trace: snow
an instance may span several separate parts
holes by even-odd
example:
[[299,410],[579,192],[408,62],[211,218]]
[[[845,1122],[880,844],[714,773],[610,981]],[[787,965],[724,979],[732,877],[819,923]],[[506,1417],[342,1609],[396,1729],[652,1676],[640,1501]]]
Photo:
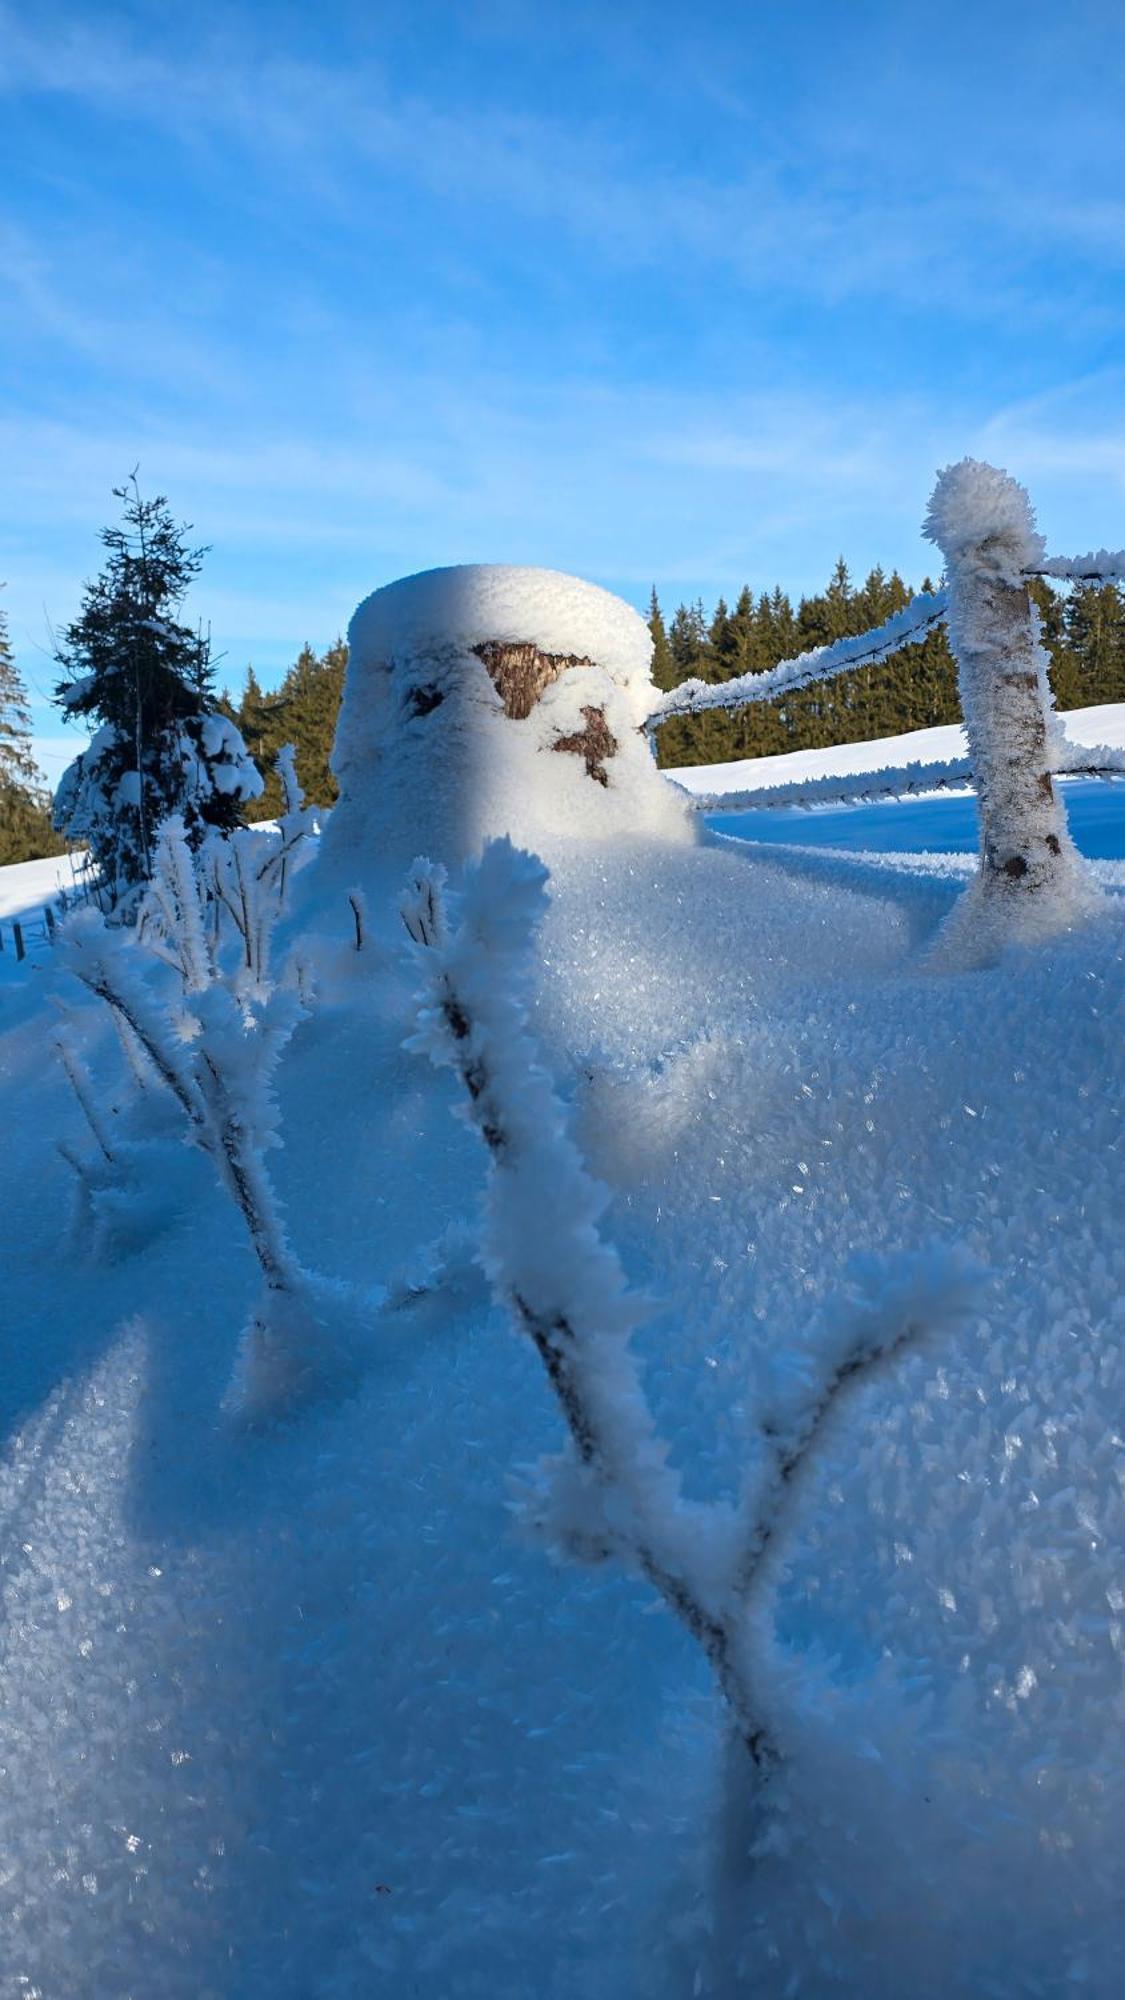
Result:
[[[694,841],[689,816],[660,777],[640,727],[657,697],[648,673],[652,639],[636,610],[592,585],[547,569],[471,566],[424,573],[378,591],[360,606],[349,629],[349,665],[333,760],[341,796],[326,825],[318,880],[322,906],[329,878],[340,901],[357,885],[375,908],[395,903],[405,871],[420,851],[459,865],[478,853],[484,840],[504,833],[551,861],[574,841],[618,834],[625,840]],[[475,647],[498,641],[534,645],[550,656],[578,661],[543,688],[527,716],[510,718]],[[596,714],[603,717],[614,746],[604,762],[605,783],[591,777],[582,754],[555,754],[556,747],[582,738]]]
[[546,653],[589,655],[634,696],[639,721],[648,710],[651,640],[646,623],[631,606],[599,587],[562,572],[527,566],[465,565],[423,572],[378,589],[359,606],[349,628],[349,645],[366,668],[406,657],[425,658],[436,641],[467,653],[479,642],[532,640]]
[[[269,1169],[294,1258],[355,1297],[386,1296],[352,1349],[356,1372],[271,1428],[231,1424],[230,1381],[262,1280],[244,1220],[168,1094],[138,1085],[107,1014],[53,964],[0,992],[0,1106],[17,1141],[0,1151],[6,1341],[1,1376],[0,1922],[11,1989],[76,2000],[299,2000],[424,1993],[450,2000],[705,2000],[1088,1995],[1115,2000],[1125,1978],[1121,1917],[1125,1324],[1119,1161],[1125,1134],[1125,871],[1106,871],[1098,914],[976,970],[934,970],[931,948],[969,866],[897,855],[877,864],[706,840],[651,765],[628,765],[616,794],[548,745],[581,707],[562,677],[523,722],[503,716],[464,627],[448,645],[419,609],[409,638],[359,656],[340,748],[346,794],[296,885],[288,951],[308,954],[313,1001],[271,1077]],[[531,964],[513,966],[489,900],[476,940],[493,958],[492,1004],[518,997],[577,1174],[629,1292],[636,1374],[689,1515],[715,1523],[766,1488],[782,1440],[859,1327],[885,1345],[886,1272],[924,1274],[964,1251],[986,1270],[976,1316],[886,1363],[819,1434],[762,1577],[745,1643],[782,1766],[762,1810],[725,1728],[704,1653],[618,1565],[553,1565],[527,1526],[566,1438],[538,1358],[465,1255],[489,1192],[485,1147],[456,1111],[464,1090],[416,1051],[418,969],[396,903],[420,848],[446,866],[453,930],[475,907],[459,867],[473,840],[543,831],[549,899]],[[89,1126],[51,1043],[57,997],[112,1148],[142,1148],[152,1199],[93,1236],[56,1143],[89,1148]],[[552,1177],[515,1188],[489,1237],[491,1273],[586,1282]],[[613,731],[649,697],[557,580],[531,637],[570,654],[583,632]],[[395,706],[436,667],[447,699],[425,716]],[[361,951],[346,892],[359,886],[368,917]],[[145,981],[155,1005],[177,976],[159,963]],[[718,1577],[721,1536],[698,1550]],[[573,1530],[576,1494],[553,1494]]]
[[0,918],[9,918],[32,912],[41,913],[45,905],[54,903],[60,891],[72,889],[73,879],[70,856],[62,855],[25,862],[0,868]]
[[59,701],[64,710],[68,710],[80,703],[96,682],[96,674],[77,677],[66,685],[59,696]]
[[1004,471],[986,463],[967,458],[945,469],[938,477],[924,526],[924,534],[940,548],[948,563],[957,563],[986,544],[990,563],[1004,567],[1014,580],[1045,560],[1045,543],[1037,530],[1028,492]]

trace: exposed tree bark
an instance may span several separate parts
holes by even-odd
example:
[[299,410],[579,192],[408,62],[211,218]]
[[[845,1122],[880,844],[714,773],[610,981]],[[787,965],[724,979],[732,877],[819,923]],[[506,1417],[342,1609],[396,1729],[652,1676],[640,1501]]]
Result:
[[505,714],[511,719],[527,719],[547,687],[572,667],[592,667],[594,663],[589,657],[544,653],[532,642],[486,641],[472,649],[484,665],[502,701]]
[[587,725],[583,731],[558,738],[552,746],[554,751],[582,755],[585,761],[586,774],[604,786],[608,786],[608,775],[604,767],[605,761],[613,757],[619,746],[607,724],[603,708],[585,705],[581,711]]

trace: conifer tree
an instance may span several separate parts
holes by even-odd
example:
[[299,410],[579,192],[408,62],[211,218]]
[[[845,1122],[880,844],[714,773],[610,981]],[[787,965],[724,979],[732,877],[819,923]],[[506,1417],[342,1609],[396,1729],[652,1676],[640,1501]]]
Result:
[[1112,584],[1076,584],[1064,609],[1063,626],[1067,651],[1077,663],[1076,706],[1125,700],[1125,604],[1120,590]]
[[264,695],[251,668],[248,672],[245,690],[235,718],[264,780],[263,792],[248,811],[252,820],[274,818],[282,807],[280,783],[274,766],[277,752],[286,742],[294,745],[299,780],[311,805],[332,805],[338,792],[330,761],[347,662],[347,644],[339,638],[319,657],[307,641],[276,692]]
[[208,637],[178,621],[177,614],[207,551],[187,545],[188,527],[176,524],[163,496],[143,500],[135,476],[113,494],[122,504],[122,524],[102,530],[105,568],[86,586],[80,615],[66,630],[55,655],[64,673],[55,693],[68,716],[84,718],[97,728],[91,745],[67,770],[56,794],[56,825],[72,839],[87,841],[101,870],[110,905],[128,905],[151,872],[159,826],[172,813],[181,813],[193,844],[209,826],[225,834],[240,823],[243,801],[259,792],[261,783],[235,727],[219,712]]
[[676,685],[679,677],[675,661],[672,654],[664,621],[655,586],[653,586],[650,601],[648,623],[653,643],[652,666],[651,670],[654,683],[662,691],[668,691]]

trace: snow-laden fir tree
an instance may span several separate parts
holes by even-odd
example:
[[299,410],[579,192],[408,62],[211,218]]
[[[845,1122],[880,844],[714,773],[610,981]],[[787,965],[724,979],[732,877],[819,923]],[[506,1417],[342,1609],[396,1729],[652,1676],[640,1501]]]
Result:
[[122,504],[122,523],[102,531],[107,558],[101,573],[87,585],[80,615],[66,630],[56,654],[64,675],[55,692],[67,715],[97,726],[92,742],[64,774],[56,793],[55,824],[72,842],[88,844],[103,875],[108,904],[128,907],[151,874],[160,826],[172,814],[182,815],[189,842],[195,846],[208,828],[227,834],[241,822],[243,803],[261,792],[261,779],[234,724],[217,711],[209,638],[179,621],[179,608],[201,568],[206,549],[189,547],[186,526],[175,523],[164,496],[143,499],[134,474],[128,485],[113,490]]
[[32,752],[30,713],[25,686],[15,664],[9,644],[5,614],[0,609],[0,866],[58,852],[60,844],[52,832],[49,797]]

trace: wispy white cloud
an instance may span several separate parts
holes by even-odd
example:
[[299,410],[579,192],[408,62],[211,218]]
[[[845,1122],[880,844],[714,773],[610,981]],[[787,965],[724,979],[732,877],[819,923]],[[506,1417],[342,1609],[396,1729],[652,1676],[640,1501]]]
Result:
[[1085,201],[1066,195],[1058,159],[1037,176],[1023,154],[1005,166],[981,136],[961,133],[938,170],[902,144],[902,123],[860,106],[845,150],[809,120],[782,143],[758,127],[747,130],[742,150],[693,169],[663,161],[619,125],[577,107],[569,118],[507,105],[451,103],[399,85],[372,56],[335,66],[271,52],[230,30],[183,55],[79,15],[45,28],[0,7],[0,91],[67,96],[175,136],[182,145],[265,162],[281,176],[276,199],[287,200],[286,175],[298,175],[302,199],[329,202],[344,217],[371,219],[371,206],[402,182],[460,213],[501,211],[527,232],[525,247],[542,259],[544,230],[560,231],[615,269],[627,271],[690,259],[695,268],[722,269],[750,294],[788,292],[828,301],[882,296],[980,317],[1059,320],[1093,310],[1091,304],[1042,286],[1026,269],[1026,252],[1052,245],[1119,265],[1125,253],[1118,202],[1110,196]]
[[[236,679],[249,656],[267,671],[336,632],[361,594],[388,577],[446,561],[502,559],[570,567],[643,601],[653,580],[670,596],[773,585],[815,589],[841,550],[859,567],[896,564],[915,580],[934,559],[917,531],[936,465],[969,451],[998,459],[1031,483],[1044,526],[1063,547],[1120,538],[1108,516],[1122,488],[1125,382],[1072,358],[1113,322],[1113,286],[1043,283],[1044,261],[1080,256],[1103,277],[1121,265],[1116,196],[1085,202],[1059,153],[1037,166],[1006,124],[974,136],[943,85],[878,120],[832,76],[785,120],[767,120],[727,66],[712,64],[715,144],[663,145],[654,124],[575,96],[565,113],[497,87],[456,94],[367,52],[328,64],[264,46],[235,12],[206,37],[167,19],[148,33],[103,10],[17,11],[0,0],[0,93],[11,111],[41,104],[97,115],[167,176],[164,203],[117,202],[80,176],[0,234],[0,333],[27,390],[0,425],[0,567],[22,664],[44,686],[48,625],[72,616],[116,482],[134,465],[214,547],[198,602]],[[605,16],[605,58],[652,80],[672,58],[642,57],[627,21]],[[193,223],[181,220],[181,185],[202,199]],[[521,0],[493,33],[518,33]],[[702,92],[708,66],[696,56],[689,89]]]

